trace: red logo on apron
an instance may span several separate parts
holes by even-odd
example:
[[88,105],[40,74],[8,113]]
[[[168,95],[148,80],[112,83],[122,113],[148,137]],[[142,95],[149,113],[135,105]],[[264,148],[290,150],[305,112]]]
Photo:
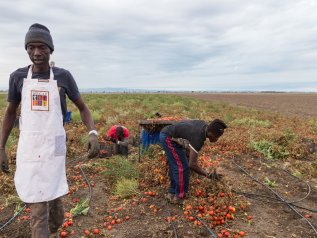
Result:
[[31,90],[31,110],[34,111],[49,111],[49,92],[47,91],[39,91]]

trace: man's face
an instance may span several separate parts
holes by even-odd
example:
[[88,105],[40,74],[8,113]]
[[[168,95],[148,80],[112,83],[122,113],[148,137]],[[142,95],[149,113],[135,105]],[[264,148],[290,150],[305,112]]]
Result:
[[27,52],[29,55],[30,59],[33,63],[34,65],[39,66],[44,66],[48,64],[50,57],[50,50],[48,46],[46,44],[42,43],[29,43],[27,46]]
[[215,136],[213,133],[209,132],[207,134],[207,138],[208,138],[210,142],[217,142],[219,138],[220,137]]

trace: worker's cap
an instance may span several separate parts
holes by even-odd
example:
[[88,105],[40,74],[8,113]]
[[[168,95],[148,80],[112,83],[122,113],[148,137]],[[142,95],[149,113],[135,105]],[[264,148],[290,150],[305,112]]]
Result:
[[34,42],[38,42],[46,44],[50,49],[52,54],[53,50],[54,52],[54,47],[53,42],[49,29],[45,26],[38,23],[36,23],[31,25],[25,37],[25,49],[27,49],[27,45],[30,43]]

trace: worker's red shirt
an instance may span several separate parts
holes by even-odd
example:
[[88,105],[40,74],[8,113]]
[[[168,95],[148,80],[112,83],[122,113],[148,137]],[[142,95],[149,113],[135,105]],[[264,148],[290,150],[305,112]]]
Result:
[[[118,126],[119,125],[115,125],[111,127],[108,132],[108,137],[109,137],[113,138],[117,140],[119,138],[116,135],[116,129]],[[127,128],[123,126],[120,126],[123,128],[124,134],[124,139],[128,138],[129,136],[129,132]]]

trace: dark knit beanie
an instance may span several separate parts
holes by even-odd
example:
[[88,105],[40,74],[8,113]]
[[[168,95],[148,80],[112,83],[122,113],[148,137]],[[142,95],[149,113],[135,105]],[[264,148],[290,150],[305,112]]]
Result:
[[219,119],[216,119],[212,121],[208,126],[207,130],[213,133],[213,135],[218,136],[216,137],[220,137],[224,132],[224,129],[228,128],[227,127],[227,126],[223,121]]
[[38,42],[46,44],[50,49],[52,54],[53,50],[54,52],[54,47],[52,38],[49,30],[46,26],[36,23],[31,25],[25,37],[25,49],[27,48],[27,44],[31,43],[32,42]]

